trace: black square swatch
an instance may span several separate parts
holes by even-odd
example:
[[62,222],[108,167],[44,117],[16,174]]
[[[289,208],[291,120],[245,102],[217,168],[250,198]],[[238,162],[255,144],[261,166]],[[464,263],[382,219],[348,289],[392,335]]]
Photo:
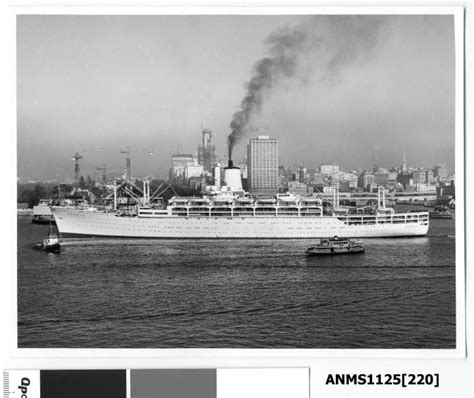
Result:
[[40,382],[41,398],[126,398],[126,370],[41,370],[40,375]]

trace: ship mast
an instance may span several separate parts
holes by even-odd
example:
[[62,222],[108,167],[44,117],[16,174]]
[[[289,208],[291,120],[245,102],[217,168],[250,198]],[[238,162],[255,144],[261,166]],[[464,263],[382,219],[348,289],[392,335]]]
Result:
[[114,187],[113,185],[114,193],[114,211],[118,210],[117,209],[117,186],[115,178],[114,181]]
[[147,177],[143,181],[143,206],[149,206],[150,204],[150,183]]

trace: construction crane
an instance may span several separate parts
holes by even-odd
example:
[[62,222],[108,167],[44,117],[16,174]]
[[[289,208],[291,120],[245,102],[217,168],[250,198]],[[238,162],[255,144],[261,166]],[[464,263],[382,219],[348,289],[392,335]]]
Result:
[[107,171],[113,171],[117,168],[122,167],[117,165],[112,165],[103,163],[101,166],[94,166],[97,171],[102,171],[102,181],[104,185],[106,184],[107,180]]
[[131,176],[131,153],[142,152],[147,153],[150,155],[154,155],[153,151],[142,148],[135,148],[131,149],[130,147],[122,148],[113,148],[103,147],[101,148],[94,148],[85,150],[82,152],[110,152],[108,151],[118,152],[126,155],[126,160],[124,178],[127,182],[130,182]]
[[148,149],[138,148],[130,149],[130,147],[127,147],[127,149],[121,149],[119,150],[121,154],[126,154],[125,180],[130,183],[131,175],[131,153],[142,152],[148,153],[150,156],[154,155],[153,151],[147,150]]
[[80,168],[79,160],[83,159],[83,157],[77,152],[72,156],[72,160],[76,161],[75,162],[75,183],[77,187],[77,185],[79,180]]

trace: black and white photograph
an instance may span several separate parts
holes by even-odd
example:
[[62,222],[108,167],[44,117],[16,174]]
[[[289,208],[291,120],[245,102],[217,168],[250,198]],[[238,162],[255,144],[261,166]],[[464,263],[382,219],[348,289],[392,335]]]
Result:
[[17,240],[17,344],[19,349],[55,348],[180,349],[409,349],[456,350],[459,346],[459,273],[463,268],[464,215],[463,146],[457,88],[455,17],[452,13],[382,13],[209,15],[21,14],[16,15],[16,83],[17,214]]

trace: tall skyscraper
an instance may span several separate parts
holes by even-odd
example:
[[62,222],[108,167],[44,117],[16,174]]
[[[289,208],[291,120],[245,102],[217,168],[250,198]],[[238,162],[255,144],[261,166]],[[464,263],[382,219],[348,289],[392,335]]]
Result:
[[278,192],[279,186],[279,180],[278,175],[279,169],[278,164],[279,148],[277,139],[271,139],[267,136],[262,135],[254,139],[250,139],[247,147],[248,177],[248,184],[250,193],[255,194],[274,194]]
[[216,159],[215,146],[211,144],[212,136],[212,131],[206,128],[202,128],[202,144],[198,148],[198,163],[204,167],[204,171],[212,172],[213,168],[217,165]]

